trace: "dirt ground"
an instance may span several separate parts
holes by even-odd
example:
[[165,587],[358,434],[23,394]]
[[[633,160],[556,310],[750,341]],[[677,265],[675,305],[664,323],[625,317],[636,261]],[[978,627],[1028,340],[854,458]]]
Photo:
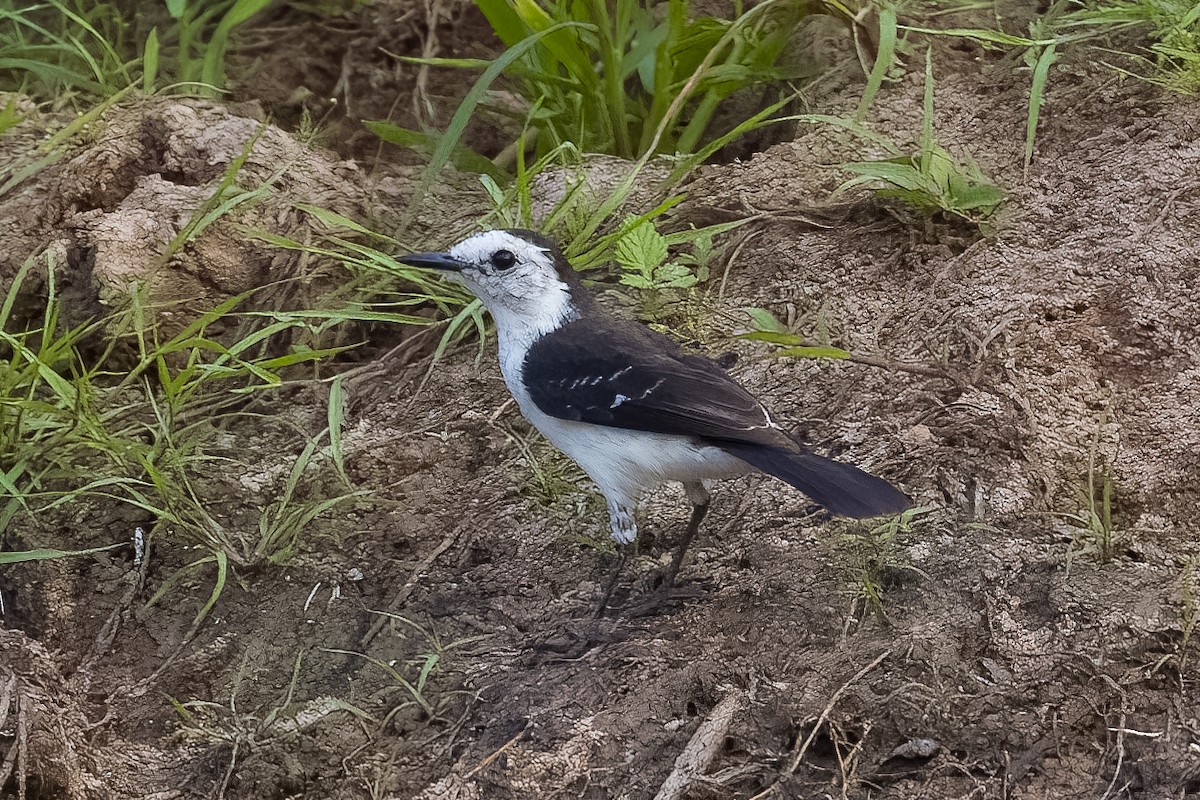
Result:
[[[935,51],[938,139],[955,154],[969,153],[1008,193],[1004,206],[978,233],[966,225],[927,224],[874,201],[848,206],[831,229],[805,222],[846,176],[835,165],[868,155],[833,129],[812,127],[743,161],[705,167],[690,183],[681,221],[760,214],[740,235],[723,280],[668,306],[664,321],[708,353],[739,352],[735,374],[813,445],[897,482],[927,511],[889,537],[823,514],[790,488],[761,476],[726,482],[680,576],[686,595],[646,616],[627,613],[668,558],[687,516],[679,487],[664,487],[642,504],[643,539],[608,618],[590,619],[613,562],[602,505],[572,467],[541,442],[509,402],[492,349],[459,348],[437,365],[382,357],[404,334],[380,329],[366,351],[379,355],[351,380],[346,472],[370,500],[320,519],[288,566],[238,572],[194,637],[188,627],[212,589],[211,575],[195,573],[150,609],[148,595],[196,556],[160,531],[140,568],[128,551],[0,568],[0,749],[24,764],[0,791],[7,798],[539,798],[1200,798],[1200,549],[1195,522],[1200,504],[1200,134],[1196,104],[1078,57],[1055,68],[1029,175],[1022,170],[1028,74],[1017,55],[941,45]],[[24,222],[7,206],[8,269],[41,246],[74,253],[81,308],[121,282],[122,225],[220,172],[219,130],[255,131],[244,110],[173,101],[117,105],[95,139],[21,188]],[[362,168],[359,139],[334,154],[268,127],[259,181],[284,158],[307,200],[380,225],[399,217],[417,172],[384,159]],[[229,520],[271,498],[302,447],[271,426],[231,428],[221,451],[235,466],[211,479]],[[747,329],[749,306],[766,307],[804,333],[884,364],[774,359],[765,346],[730,338]],[[139,518],[101,506],[6,536],[6,548],[94,546],[120,539]],[[183,254],[187,290],[207,298],[312,265],[254,243],[223,259],[256,266],[215,281],[202,245]],[[416,214],[420,247],[443,245],[487,208],[476,191],[451,179]],[[922,110],[919,68],[879,95],[871,124],[901,142],[916,139]],[[263,408],[316,432],[325,424],[326,395],[303,383]],[[1082,523],[1090,475],[1112,484],[1112,553]],[[843,114],[855,108],[862,81],[843,68],[811,96],[812,112]],[[364,50],[378,17],[348,17],[320,42]],[[307,223],[282,204],[253,211],[296,234]],[[378,95],[411,90],[413,72],[376,75]],[[445,21],[441,48],[452,48],[456,23]],[[123,178],[103,184],[86,167]],[[162,247],[143,229],[132,240]]]

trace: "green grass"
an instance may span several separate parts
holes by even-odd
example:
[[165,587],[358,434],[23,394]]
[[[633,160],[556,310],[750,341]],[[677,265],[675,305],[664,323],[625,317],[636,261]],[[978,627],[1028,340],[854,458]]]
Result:
[[874,192],[880,197],[899,200],[923,215],[930,216],[940,213],[977,224],[990,216],[1004,199],[1004,191],[983,174],[977,164],[967,156],[959,160],[938,144],[934,134],[934,84],[931,51],[927,50],[925,62],[925,82],[921,136],[916,155],[899,155],[888,159],[845,164],[844,169],[858,176],[841,185],[839,192],[864,184],[878,185]]
[[862,524],[854,524],[842,538],[842,543],[852,565],[854,604],[864,603],[866,609],[886,621],[885,603],[887,590],[900,582],[905,572],[921,572],[910,564],[904,550],[905,543],[933,509],[926,507],[913,507],[870,528]]
[[23,92],[58,105],[81,97],[84,104],[110,97],[135,85],[148,93],[167,86],[184,84],[202,91],[221,91],[228,82],[226,60],[234,32],[271,4],[271,0],[166,0],[158,9],[145,7],[159,4],[110,2],[88,2],[84,0],[48,0],[0,10],[0,84],[0,90]]
[[1114,490],[1113,469],[1113,460],[1105,456],[1100,452],[1100,432],[1104,425],[1102,420],[1090,447],[1085,482],[1081,495],[1081,508],[1078,512],[1061,514],[1070,523],[1074,532],[1071,550],[1068,554],[1068,564],[1078,554],[1095,553],[1102,563],[1108,563],[1114,556],[1118,539],[1118,533],[1113,520],[1112,507]]
[[[607,153],[632,159],[647,153],[695,153],[710,137],[708,132],[723,100],[741,89],[791,78],[783,58],[792,33],[807,9],[795,3],[767,2],[730,20],[711,16],[689,17],[687,2],[675,0],[656,6],[631,0],[556,2],[477,0],[477,4],[510,52],[520,47],[522,53],[504,66],[511,84],[525,101],[519,112],[534,134],[540,156],[569,141],[586,152]],[[478,66],[482,63],[449,59],[424,62],[449,66]]]
[[392,629],[401,640],[414,639],[417,655],[402,662],[390,662],[353,651],[323,647],[325,652],[356,657],[371,663],[393,682],[403,699],[393,706],[383,721],[385,728],[399,712],[414,707],[425,723],[452,722],[447,714],[469,694],[460,690],[448,691],[434,689],[435,679],[447,666],[455,651],[472,643],[485,639],[486,635],[469,637],[447,642],[431,627],[427,627],[398,614],[382,611],[376,612],[394,624]]
[[[200,554],[160,586],[148,606],[162,601],[185,577],[209,574],[212,588],[196,616],[197,624],[210,612],[235,570],[284,563],[327,528],[319,518],[362,497],[362,491],[327,489],[346,479],[341,435],[345,401],[331,361],[351,346],[340,342],[347,327],[364,323],[432,324],[430,317],[376,308],[354,293],[370,291],[362,275],[352,275],[340,297],[328,298],[313,308],[281,309],[247,308],[255,293],[234,296],[183,326],[164,331],[159,321],[194,314],[163,315],[169,308],[150,306],[144,287],[131,293],[128,304],[107,317],[72,327],[64,325],[56,280],[62,269],[50,250],[23,263],[0,308],[0,530],[24,531],[19,552],[5,554],[5,562],[68,557],[90,551],[91,542],[49,540],[44,533],[62,513],[107,520],[115,505],[130,506],[154,522],[148,534],[158,545],[199,546]],[[219,511],[227,499],[219,478],[253,468],[237,459],[214,455],[218,439],[269,429],[276,431],[271,450],[295,454],[274,495],[267,492],[256,523],[247,526]],[[272,404],[272,393],[297,381],[330,381],[328,427],[314,436],[280,416]],[[415,273],[401,304],[406,308],[438,302],[420,289],[427,277]],[[465,297],[436,296],[447,309],[462,307]],[[25,319],[16,309],[42,307],[37,319]],[[46,282],[38,298],[33,275],[44,275]],[[196,215],[208,221],[219,204]]]
[[823,358],[842,360],[851,359],[851,353],[844,349],[824,344],[814,344],[806,337],[782,322],[766,309],[760,308],[746,308],[751,324],[751,329],[748,333],[738,334],[738,338],[754,341],[761,341],[777,346],[772,355],[778,357]]
[[[1051,68],[1067,53],[1109,66],[1121,73],[1154,83],[1179,93],[1194,94],[1200,90],[1200,6],[1190,0],[1055,0],[1045,11],[1030,22],[1027,36],[980,28],[932,28],[915,25],[898,25],[899,32],[968,39],[988,48],[1018,48],[1030,76],[1025,138],[1025,171],[1027,175],[1034,154],[1037,129],[1045,103]],[[1137,30],[1144,31],[1148,44],[1135,51],[1113,49],[1111,42],[1114,36]],[[1133,69],[1107,64],[1112,56],[1132,60]],[[881,38],[881,52],[886,41]]]
[[1059,30],[1070,32],[1075,31],[1089,38],[1127,28],[1144,30],[1149,38],[1148,47],[1141,53],[1127,54],[1147,65],[1138,76],[1177,92],[1193,94],[1200,90],[1200,6],[1190,0],[1102,0],[1098,2],[1079,3],[1080,7],[1062,16],[1058,24]]
[[166,698],[178,716],[177,736],[185,742],[210,746],[222,746],[232,748],[228,757],[232,763],[225,775],[227,780],[241,754],[275,746],[288,746],[330,714],[345,712],[369,724],[378,722],[369,713],[346,701],[330,696],[317,697],[302,703],[296,701],[303,661],[303,655],[299,653],[293,663],[291,677],[283,694],[277,701],[248,709],[239,699],[252,675],[249,665],[256,649],[252,646],[245,653],[236,673],[228,698],[224,703],[199,700],[180,701],[171,697]]

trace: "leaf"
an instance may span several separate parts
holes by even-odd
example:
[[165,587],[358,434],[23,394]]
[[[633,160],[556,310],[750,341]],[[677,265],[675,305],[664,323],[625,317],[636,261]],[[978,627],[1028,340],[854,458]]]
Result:
[[893,62],[896,42],[896,9],[888,4],[879,10],[879,40],[876,59],[855,115],[855,120],[861,122],[865,117]]
[[143,92],[147,94],[152,93],[157,76],[159,53],[159,43],[156,28],[152,28],[147,37],[143,52]]
[[393,58],[408,63],[451,68],[474,69],[485,69],[491,62],[485,59],[467,58],[423,57],[405,56],[388,51],[384,51]]
[[1036,131],[1041,109],[1044,102],[1045,85],[1048,77],[1049,69],[1056,59],[1056,48],[1055,44],[1050,44],[1042,52],[1038,58],[1034,68],[1030,91],[1030,97],[1026,127],[1026,137],[1024,159],[1024,172],[1026,179],[1033,155]]
[[412,218],[413,210],[421,204],[440,172],[450,160],[476,108],[488,91],[491,84],[503,71],[523,56],[545,36],[558,30],[583,27],[584,23],[562,23],[522,40],[497,57],[472,86],[456,110],[444,134],[440,137],[420,180],[409,201],[409,211],[404,215],[401,227],[407,227]]
[[779,357],[818,358],[845,359],[850,358],[851,353],[843,349],[829,346],[800,346],[782,349],[772,354]]
[[900,159],[909,163],[897,163],[897,161],[880,161],[851,163],[843,166],[846,171],[859,174],[868,179],[880,180],[911,191],[929,191],[929,187],[921,173],[913,166],[911,158]]
[[666,242],[651,223],[644,222],[635,226],[619,239],[616,246],[616,259],[623,269],[636,271],[648,280],[652,280],[656,269],[666,261],[668,250]]
[[641,289],[651,289],[655,288],[653,281],[640,275],[632,273],[626,273],[619,278],[621,284]]
[[994,185],[981,183],[965,187],[955,192],[951,197],[953,210],[960,211],[979,209],[989,212],[993,210],[1003,201],[1005,196],[1003,190]]
[[1022,47],[1044,46],[1052,44],[1056,40],[1050,39],[1036,40],[984,29],[968,29],[960,28],[936,29],[908,26],[899,26],[902,30],[931,35],[942,35],[951,37],[972,39],[984,44],[998,44]]
[[233,30],[270,5],[271,0],[237,0],[234,4],[223,16],[217,26],[205,50],[201,74],[201,81],[212,86],[223,87],[225,83],[224,61],[229,42],[229,38]]
[[786,326],[771,312],[766,309],[758,307],[747,307],[744,310],[751,319],[751,323],[756,331],[763,332],[784,333],[788,333]]
[[373,231],[363,226],[351,219],[336,212],[313,205],[302,203],[296,203],[295,207],[312,216],[328,228],[333,229],[344,228],[360,234],[383,240],[387,242],[395,244],[396,240]]
[[698,278],[685,266],[675,263],[668,263],[658,268],[654,274],[654,282],[660,288],[690,288],[698,283]]
[[55,549],[38,549],[26,551],[12,551],[0,552],[0,564],[8,564],[29,561],[67,558],[88,555],[124,546],[125,542],[110,545],[79,550],[67,551]]

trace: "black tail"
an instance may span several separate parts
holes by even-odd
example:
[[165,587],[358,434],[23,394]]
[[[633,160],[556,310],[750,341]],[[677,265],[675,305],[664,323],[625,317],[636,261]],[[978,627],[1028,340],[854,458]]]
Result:
[[909,498],[887,482],[869,474],[852,465],[808,453],[796,453],[770,446],[749,444],[720,444],[722,449],[761,471],[779,478],[802,492],[834,514],[856,518],[862,518],[899,513],[911,506]]

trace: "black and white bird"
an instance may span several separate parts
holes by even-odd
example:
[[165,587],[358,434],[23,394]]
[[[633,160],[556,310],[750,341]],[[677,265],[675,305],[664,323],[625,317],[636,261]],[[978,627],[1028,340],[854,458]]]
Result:
[[636,539],[635,505],[641,492],[669,481],[681,482],[693,507],[691,522],[664,580],[669,585],[709,506],[708,481],[762,471],[785,481],[833,513],[858,518],[898,513],[909,507],[909,499],[892,485],[851,465],[814,454],[778,426],[765,406],[735,381],[713,360],[684,352],[676,342],[636,322],[619,319],[600,310],[556,245],[535,232],[515,229],[484,231],[456,244],[447,252],[419,253],[399,258],[405,264],[443,271],[477,295],[495,320],[502,376],[525,417],[590,476],[607,500],[613,539],[624,545]]

